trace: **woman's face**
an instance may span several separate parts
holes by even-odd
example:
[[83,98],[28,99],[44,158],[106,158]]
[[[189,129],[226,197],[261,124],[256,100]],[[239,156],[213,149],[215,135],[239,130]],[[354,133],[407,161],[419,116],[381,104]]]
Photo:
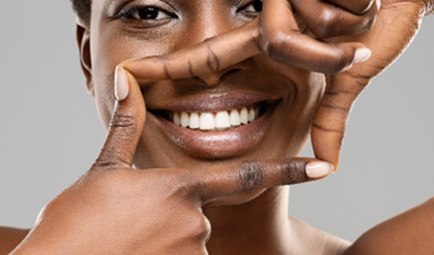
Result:
[[[309,131],[310,117],[324,89],[324,79],[322,75],[282,66],[259,54],[220,72],[183,80],[167,81],[158,81],[142,89],[148,112],[142,138],[137,150],[135,162],[138,167],[199,167],[218,162],[223,163],[243,159],[274,159],[296,155],[305,143]],[[89,49],[88,74],[90,88],[95,96],[98,110],[104,125],[108,125],[114,105],[113,78],[116,65],[127,59],[167,54],[193,45],[238,27],[257,18],[260,10],[260,1],[242,0],[215,0],[211,1],[193,0],[93,0],[90,26],[88,27],[90,47],[81,47]]]

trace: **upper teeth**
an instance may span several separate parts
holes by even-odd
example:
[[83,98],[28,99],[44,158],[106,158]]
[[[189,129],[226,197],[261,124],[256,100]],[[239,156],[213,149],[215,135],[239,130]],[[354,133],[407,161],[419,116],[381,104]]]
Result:
[[172,115],[172,121],[176,124],[185,128],[197,129],[204,130],[221,130],[246,124],[253,121],[258,117],[259,113],[258,107],[246,108],[248,107],[243,107],[240,109],[234,109],[227,111],[220,111],[215,113],[207,112],[200,113],[198,112],[188,113],[184,111],[179,113],[178,111]]

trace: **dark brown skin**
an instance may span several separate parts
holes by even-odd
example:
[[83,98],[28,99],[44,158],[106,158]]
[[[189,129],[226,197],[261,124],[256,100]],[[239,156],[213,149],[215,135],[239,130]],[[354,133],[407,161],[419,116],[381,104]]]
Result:
[[[91,169],[82,178],[47,205],[31,232],[13,254],[344,254],[386,254],[413,254],[408,249],[398,249],[416,240],[423,251],[434,251],[430,241],[432,235],[433,206],[431,201],[368,232],[347,250],[349,244],[287,217],[287,188],[278,185],[299,183],[324,177],[334,169],[330,164],[313,159],[292,159],[304,145],[315,108],[322,104],[315,116],[312,132],[316,156],[337,165],[341,140],[350,106],[358,94],[374,76],[396,58],[415,34],[425,9],[423,2],[384,2],[376,24],[371,31],[355,36],[369,28],[378,7],[371,1],[356,1],[351,5],[344,1],[331,1],[345,9],[333,10],[347,13],[336,17],[349,17],[342,21],[331,22],[326,30],[304,29],[320,27],[308,13],[299,13],[302,22],[297,25],[285,1],[266,1],[260,22],[252,22],[244,26],[250,19],[229,11],[234,2],[229,0],[179,2],[170,1],[184,18],[175,26],[168,20],[146,30],[138,21],[105,18],[108,0],[94,0],[91,24],[81,24],[77,30],[83,65],[90,91],[94,94],[103,123],[108,127],[107,139],[100,155]],[[187,152],[166,139],[156,123],[153,109],[160,109],[169,102],[183,99],[187,95],[199,95],[223,92],[239,93],[248,90],[284,97],[272,116],[272,124],[261,142],[252,148],[227,157]],[[366,64],[359,64],[345,72],[335,74],[354,65],[354,52],[365,44],[371,48],[374,54]],[[331,45],[302,34],[299,29],[322,38],[338,35],[347,35],[332,40],[343,43]],[[398,15],[401,19],[398,32],[388,27],[388,21]],[[295,10],[302,10],[304,4],[320,3],[316,1],[292,1]],[[301,69],[328,72],[328,84],[326,88],[322,75]],[[19,232],[9,243],[14,244],[21,239],[23,232]],[[412,232],[415,240],[407,240],[403,232]],[[128,60],[145,56],[168,55],[163,57]],[[278,9],[286,19],[274,20]],[[312,164],[323,171],[310,172]],[[220,36],[201,44],[195,45],[216,35]],[[111,80],[116,69],[116,84]],[[363,15],[355,20],[354,13]],[[117,95],[118,101],[114,101],[113,94]],[[323,4],[321,8],[332,8]],[[385,26],[390,32],[384,33]]]

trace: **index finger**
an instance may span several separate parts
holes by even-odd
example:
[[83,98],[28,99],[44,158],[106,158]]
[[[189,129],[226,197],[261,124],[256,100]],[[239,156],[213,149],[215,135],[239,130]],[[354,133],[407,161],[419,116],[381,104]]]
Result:
[[207,40],[201,43],[185,49],[163,56],[159,56],[130,60],[123,63],[126,69],[136,76],[139,82],[146,83],[161,80],[172,80],[189,78],[219,71],[241,62],[261,52],[258,43],[259,32],[258,27],[258,22],[254,21],[232,31]]
[[324,177],[333,172],[334,167],[330,163],[310,158],[293,158],[291,159],[268,161],[248,161],[241,163],[236,163],[228,167],[223,168],[219,166],[205,169],[202,171],[196,171],[198,176],[195,176],[196,184],[195,183],[196,191],[201,199],[203,204],[207,204],[218,198],[241,193],[270,188],[275,186],[295,184],[319,179]]

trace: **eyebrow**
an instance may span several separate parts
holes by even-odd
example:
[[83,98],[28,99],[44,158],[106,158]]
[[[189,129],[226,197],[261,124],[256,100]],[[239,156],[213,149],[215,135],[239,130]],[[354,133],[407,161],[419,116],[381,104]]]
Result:
[[133,0],[107,0],[109,1],[105,1],[103,5],[103,9],[106,10],[106,14],[107,13],[111,16],[115,15],[115,13],[121,9],[121,7],[125,6],[128,3],[132,1]]

